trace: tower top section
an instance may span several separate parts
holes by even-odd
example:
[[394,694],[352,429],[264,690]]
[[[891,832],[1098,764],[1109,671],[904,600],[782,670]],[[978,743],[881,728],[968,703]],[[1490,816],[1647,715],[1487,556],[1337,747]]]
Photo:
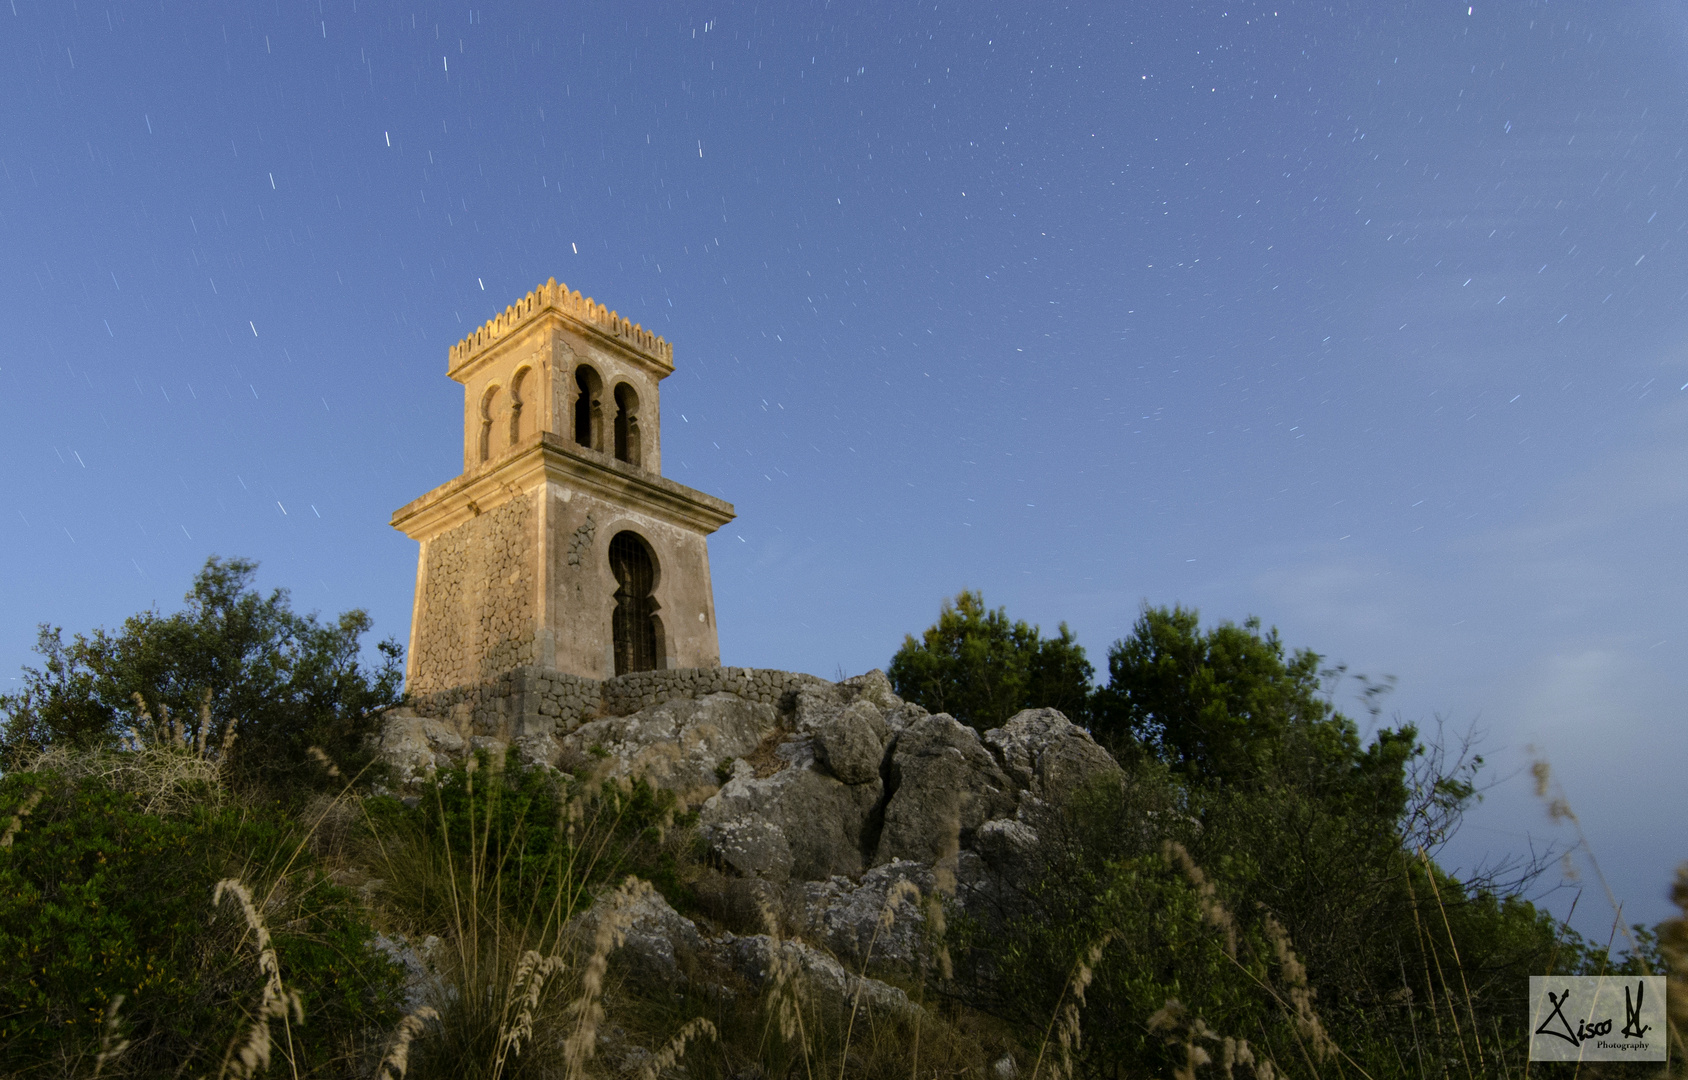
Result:
[[589,336],[610,343],[637,354],[660,370],[659,378],[673,371],[673,349],[669,342],[588,297],[551,278],[450,348],[448,355],[448,375],[460,382],[475,360],[531,322],[554,311]]

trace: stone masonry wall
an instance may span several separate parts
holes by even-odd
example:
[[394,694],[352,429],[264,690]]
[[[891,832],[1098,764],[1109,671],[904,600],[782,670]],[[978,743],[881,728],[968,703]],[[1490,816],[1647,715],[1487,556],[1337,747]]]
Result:
[[829,685],[815,676],[768,669],[716,667],[637,672],[615,677],[601,683],[602,714],[614,716],[627,715],[674,698],[698,697],[718,692],[730,692],[750,700],[785,708],[793,704],[786,698],[805,685]]
[[796,692],[803,687],[830,685],[811,675],[764,669],[714,667],[639,672],[599,681],[530,666],[511,671],[485,684],[409,695],[407,703],[420,716],[448,721],[467,734],[505,738],[541,734],[565,735],[589,720],[602,716],[623,716],[675,698],[699,697],[724,691],[786,710],[794,707]]
[[503,737],[547,733],[565,734],[600,713],[601,695],[599,681],[529,666],[507,673],[484,685],[458,686],[441,692],[410,694],[406,703],[420,716],[448,721],[467,734]]
[[538,658],[535,637],[535,529],[533,496],[518,496],[430,541],[422,581],[424,619],[416,648],[415,689],[424,694],[441,692],[453,687],[481,687],[515,669],[533,665]]

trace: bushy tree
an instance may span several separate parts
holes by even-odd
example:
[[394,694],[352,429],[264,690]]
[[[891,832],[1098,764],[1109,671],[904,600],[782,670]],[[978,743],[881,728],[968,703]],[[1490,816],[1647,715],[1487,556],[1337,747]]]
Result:
[[[1096,733],[1119,748],[1142,748],[1188,776],[1216,783],[1247,784],[1291,770],[1304,773],[1310,762],[1324,762],[1342,769],[1363,757],[1356,728],[1321,695],[1320,655],[1307,649],[1287,655],[1275,628],[1263,633],[1257,617],[1238,625],[1227,621],[1203,631],[1196,611],[1178,606],[1145,608],[1128,637],[1114,643],[1108,651],[1108,684],[1094,695],[1093,716]],[[1317,785],[1319,778],[1306,775],[1298,778]]]
[[89,748],[117,746],[129,731],[151,734],[171,727],[189,743],[228,750],[233,775],[277,780],[320,775],[306,755],[315,746],[346,766],[357,761],[374,712],[398,700],[402,677],[399,646],[392,639],[379,643],[377,666],[365,665],[360,641],[372,624],[365,611],[354,609],[329,622],[293,611],[285,588],[263,595],[252,586],[256,563],[212,556],[196,576],[183,610],[167,615],[152,610],[130,617],[117,632],[101,629],[66,640],[60,628],[42,625],[35,650],[44,658],[40,668],[25,667],[22,692],[0,696],[1,746],[12,752],[61,745]]
[[897,694],[934,712],[946,712],[981,731],[995,727],[1025,708],[1054,707],[1081,725],[1087,721],[1093,668],[1066,624],[1061,623],[1056,637],[1043,637],[1039,627],[1008,618],[1005,609],[987,610],[980,593],[964,590],[952,600],[944,600],[937,623],[925,630],[918,641],[909,634],[889,665],[888,674]]

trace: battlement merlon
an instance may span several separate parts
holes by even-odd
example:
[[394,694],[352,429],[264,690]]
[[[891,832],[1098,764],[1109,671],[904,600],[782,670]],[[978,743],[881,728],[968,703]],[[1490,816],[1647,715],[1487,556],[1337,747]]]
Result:
[[653,370],[659,380],[674,371],[672,345],[664,339],[602,305],[552,278],[539,286],[452,347],[448,353],[448,376],[464,383],[476,361],[535,320],[554,312],[587,337],[631,356]]

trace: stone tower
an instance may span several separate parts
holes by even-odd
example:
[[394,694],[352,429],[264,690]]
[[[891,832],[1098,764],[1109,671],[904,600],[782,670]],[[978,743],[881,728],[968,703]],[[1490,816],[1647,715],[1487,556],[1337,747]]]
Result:
[[671,344],[552,279],[450,349],[447,375],[464,386],[463,474],[394,512],[390,523],[420,544],[406,680],[409,693],[427,696],[484,686],[521,669],[548,670],[592,680],[647,669],[718,667],[719,655],[706,537],[735,517],[732,505],[662,477],[659,381],[673,372]]

